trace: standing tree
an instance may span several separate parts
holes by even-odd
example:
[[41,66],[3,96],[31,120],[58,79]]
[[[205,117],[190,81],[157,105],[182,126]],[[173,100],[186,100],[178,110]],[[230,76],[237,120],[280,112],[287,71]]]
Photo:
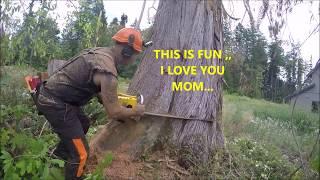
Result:
[[102,0],[79,0],[79,8],[73,12],[72,16],[68,20],[67,26],[66,26],[62,35],[63,39],[62,43],[64,51],[64,58],[69,58],[83,49],[92,47],[97,46],[108,46],[111,42],[110,38],[111,34],[107,26],[107,19],[105,15],[104,5]]
[[[44,1],[38,2],[33,0],[28,3],[28,12],[20,10],[25,8],[20,5],[15,5],[10,1],[5,1],[0,5],[5,7],[4,8],[0,17],[1,24],[3,24],[6,31],[1,40],[1,53],[2,55],[1,60],[4,65],[28,64],[34,67],[46,67],[48,59],[61,57],[59,39],[58,34],[60,33],[57,22],[49,15],[56,7],[56,3],[52,1]],[[23,13],[23,21],[21,24],[17,19],[9,17],[15,16],[15,13]]]
[[[225,48],[231,47],[232,49],[231,53],[236,60],[226,64],[226,68],[229,70],[225,74],[225,78],[229,85],[230,85],[228,89],[231,92],[236,90],[240,94],[252,97],[261,97],[261,89],[263,81],[263,72],[265,71],[267,62],[267,55],[266,48],[267,44],[265,39],[261,32],[255,29],[245,28],[242,24],[238,24],[234,31],[234,38],[232,35],[230,40],[235,44],[229,43],[225,43]],[[226,36],[227,41],[229,37]]]
[[120,25],[124,27],[125,27],[125,26],[128,21],[128,16],[127,15],[123,13],[121,16],[121,18]]
[[276,101],[280,103],[283,97],[279,96],[279,92],[281,88],[279,85],[280,81],[282,81],[280,78],[280,67],[284,67],[284,59],[285,59],[284,55],[284,51],[282,47],[281,46],[279,41],[275,41],[277,42],[273,42],[268,46],[269,50],[268,55],[270,59],[267,66],[267,70],[264,79],[264,97],[268,100]]
[[[127,125],[113,121],[107,128],[103,130],[94,137],[91,142],[91,146],[93,153],[110,149],[114,149],[129,141],[131,146],[131,151],[136,157],[147,151],[162,140],[176,145],[180,150],[180,160],[181,164],[187,167],[191,164],[184,157],[191,154],[196,162],[207,162],[211,151],[224,146],[224,138],[222,130],[222,76],[215,76],[203,75],[200,73],[195,76],[178,76],[160,75],[160,66],[171,66],[180,65],[178,66],[222,65],[222,62],[217,59],[209,60],[200,60],[196,59],[190,60],[179,59],[157,60],[153,56],[153,49],[176,49],[180,50],[189,49],[193,49],[195,52],[200,49],[222,49],[223,45],[222,28],[222,4],[220,0],[212,0],[190,1],[186,0],[176,1],[167,1],[160,1],[153,28],[153,34],[151,38],[154,42],[153,46],[145,51],[140,65],[129,87],[129,93],[134,94],[141,93],[145,98],[146,110],[151,112],[160,113],[165,113],[190,118],[210,120],[211,122],[196,120],[178,120],[174,119],[145,116],[138,122]],[[172,82],[187,82],[189,81],[204,82],[206,86],[214,88],[214,92],[202,91],[198,91],[178,92],[172,91],[170,87]]]

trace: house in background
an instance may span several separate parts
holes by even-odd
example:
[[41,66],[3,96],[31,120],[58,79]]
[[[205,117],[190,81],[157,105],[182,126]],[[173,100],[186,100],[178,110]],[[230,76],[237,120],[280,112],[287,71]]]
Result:
[[287,102],[291,105],[293,105],[296,100],[296,107],[302,108],[313,112],[320,112],[320,59],[319,59],[314,68],[308,73],[306,77],[306,81],[307,85],[302,88],[301,90],[297,91],[290,95],[286,97],[285,98],[285,102]]

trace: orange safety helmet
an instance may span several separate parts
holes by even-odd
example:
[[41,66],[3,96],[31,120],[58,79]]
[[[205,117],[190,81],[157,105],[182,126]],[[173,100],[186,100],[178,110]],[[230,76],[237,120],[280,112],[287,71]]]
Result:
[[121,28],[112,38],[113,40],[122,43],[129,43],[129,36],[132,35],[134,36],[133,46],[134,50],[139,51],[137,52],[142,52],[142,48],[143,42],[141,33],[137,30],[133,28]]

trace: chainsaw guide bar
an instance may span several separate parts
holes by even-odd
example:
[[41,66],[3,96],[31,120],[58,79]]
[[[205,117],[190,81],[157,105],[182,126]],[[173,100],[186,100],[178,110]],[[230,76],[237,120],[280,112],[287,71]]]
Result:
[[170,118],[184,120],[189,120],[202,121],[209,122],[213,122],[213,121],[202,119],[187,118],[183,117],[177,116],[166,114],[161,114],[149,112],[145,112],[144,115],[150,116],[161,117]]

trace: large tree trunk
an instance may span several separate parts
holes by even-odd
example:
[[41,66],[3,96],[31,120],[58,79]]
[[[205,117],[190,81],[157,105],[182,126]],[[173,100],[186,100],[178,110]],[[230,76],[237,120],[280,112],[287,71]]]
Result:
[[[211,60],[186,60],[180,59],[156,60],[154,56],[153,49],[192,49],[196,52],[200,49],[222,49],[222,30],[221,1],[217,0],[209,1],[193,1],[187,0],[171,1],[164,0],[160,1],[153,28],[152,40],[154,45],[145,51],[142,61],[129,87],[129,93],[134,94],[139,93],[144,95],[146,107],[146,110],[150,112],[170,114],[184,117],[210,120],[213,122],[208,122],[196,120],[182,120],[144,116],[140,122],[132,125],[114,124],[109,126],[97,135],[91,142],[92,150],[96,152],[98,148],[101,151],[112,149],[126,142],[130,141],[131,146],[130,150],[136,157],[148,150],[157,143],[164,139],[165,141],[175,145],[182,150],[180,154],[184,156],[185,152],[192,153],[197,160],[206,162],[210,153],[214,149],[224,147],[224,138],[222,130],[222,77],[218,75],[213,76],[200,74],[199,72],[197,76],[178,76],[160,75],[160,66],[191,65],[199,66],[202,65],[223,65],[217,59]],[[192,81],[197,82],[204,82],[205,87],[211,87],[215,90],[211,92],[205,91],[201,91],[175,92],[171,90],[171,82],[182,82]],[[108,141],[118,137],[113,132],[121,135],[122,139],[114,139],[117,145]]]

